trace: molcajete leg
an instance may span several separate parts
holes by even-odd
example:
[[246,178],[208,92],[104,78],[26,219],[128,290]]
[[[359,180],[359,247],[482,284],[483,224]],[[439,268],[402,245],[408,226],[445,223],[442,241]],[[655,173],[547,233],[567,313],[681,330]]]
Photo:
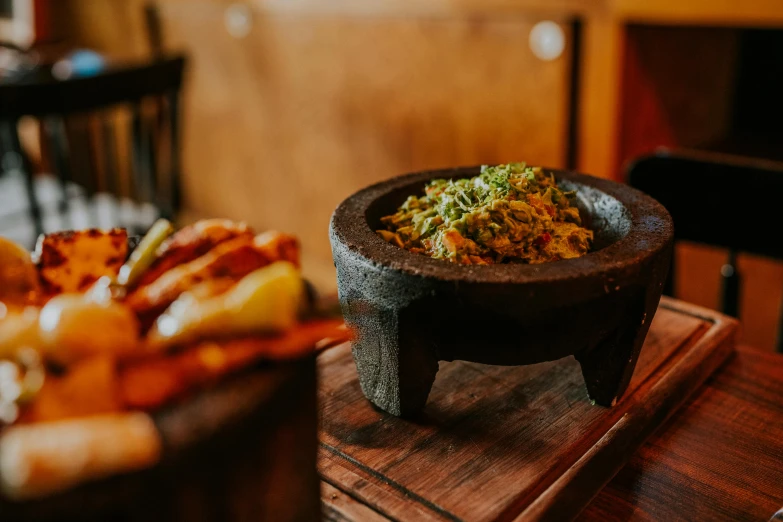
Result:
[[642,306],[632,306],[625,309],[623,322],[612,334],[590,349],[575,355],[580,365],[590,399],[602,406],[613,406],[626,390],[636,365],[637,359],[648,330],[652,314],[647,314]]
[[354,316],[365,325],[357,339],[353,342],[353,355],[358,371],[361,388],[367,399],[379,408],[396,416],[409,416],[419,412],[424,407],[438,369],[438,362],[431,348],[416,335],[416,328],[400,320],[400,315],[397,311],[379,310],[365,310],[363,314]]

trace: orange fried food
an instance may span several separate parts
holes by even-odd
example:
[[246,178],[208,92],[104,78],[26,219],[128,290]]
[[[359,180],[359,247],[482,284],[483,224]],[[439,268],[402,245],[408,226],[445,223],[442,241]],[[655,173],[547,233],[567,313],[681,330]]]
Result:
[[181,352],[163,357],[156,357],[130,363],[120,370],[120,387],[122,400],[125,406],[132,409],[155,409],[219,379],[228,374],[249,366],[256,361],[293,359],[314,351],[326,343],[332,345],[348,340],[350,335],[341,319],[314,320],[300,325],[279,336],[244,338],[201,342]]
[[161,437],[152,419],[146,414],[138,412],[90,416],[92,417],[39,423],[10,427],[0,438],[0,490],[11,500],[28,501],[62,491],[91,480],[98,480],[111,475],[126,473],[151,467],[159,461],[163,448]]
[[48,374],[41,389],[31,404],[24,410],[20,422],[42,422],[122,411],[118,384],[119,382],[114,359],[108,356],[96,356],[84,360],[71,367],[65,375],[60,377]]
[[219,244],[238,237],[252,238],[254,232],[247,224],[224,219],[210,219],[200,221],[179,230],[161,244],[157,251],[157,257],[141,277],[136,286],[145,286],[151,284],[167,271],[179,265],[193,260],[205,254]]
[[66,292],[83,292],[102,276],[116,277],[128,254],[127,231],[115,228],[107,231],[95,229],[57,232],[42,237],[36,248],[41,282],[44,293],[51,295]]
[[295,237],[275,232],[268,232],[253,238],[242,236],[223,242],[204,255],[192,261],[177,266],[169,270],[152,283],[138,288],[127,297],[126,302],[142,319],[142,324],[146,326],[150,324],[150,320],[164,311],[177,297],[197,284],[208,279],[227,278],[237,280],[255,270],[279,260],[289,261],[299,267],[299,251],[298,242]]
[[99,355],[112,355],[118,357],[129,357],[139,350],[139,322],[129,307],[115,301],[95,302],[80,294],[62,294],[52,298],[40,311],[38,321],[37,346],[44,357],[48,360],[64,366],[69,366],[80,360]]

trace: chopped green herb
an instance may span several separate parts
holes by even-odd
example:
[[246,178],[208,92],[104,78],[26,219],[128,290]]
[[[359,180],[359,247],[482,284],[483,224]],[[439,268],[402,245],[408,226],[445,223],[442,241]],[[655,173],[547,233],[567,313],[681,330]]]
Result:
[[593,232],[581,226],[581,220],[577,207],[570,205],[576,195],[574,191],[565,192],[558,187],[552,175],[545,173],[540,167],[529,167],[522,162],[496,166],[483,166],[479,175],[470,179],[447,180],[443,179],[433,180],[427,185],[423,196],[410,196],[395,213],[381,219],[385,229],[377,231],[385,240],[414,252],[465,264],[489,264],[507,262],[538,263],[582,256],[589,251],[593,238]]

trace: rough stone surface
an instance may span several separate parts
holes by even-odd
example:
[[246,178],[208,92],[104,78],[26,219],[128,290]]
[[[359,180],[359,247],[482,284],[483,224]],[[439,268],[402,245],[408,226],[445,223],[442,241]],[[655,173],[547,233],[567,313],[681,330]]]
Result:
[[383,410],[398,416],[415,415],[424,405],[438,370],[438,361],[462,360],[501,365],[531,364],[573,355],[580,362],[589,396],[597,403],[610,407],[626,389],[660,297],[672,256],[673,226],[669,214],[658,202],[630,187],[595,177],[549,169],[566,188],[578,190],[577,202],[586,224],[595,231],[595,250],[580,258],[537,265],[464,266],[412,253],[383,241],[376,233],[382,216],[392,213],[408,195],[420,193],[428,180],[439,178],[462,178],[476,176],[480,168],[474,167],[409,174],[368,187],[342,202],[331,217],[330,237],[337,274],[339,298],[346,321],[358,331],[352,349],[363,392],[370,401]]

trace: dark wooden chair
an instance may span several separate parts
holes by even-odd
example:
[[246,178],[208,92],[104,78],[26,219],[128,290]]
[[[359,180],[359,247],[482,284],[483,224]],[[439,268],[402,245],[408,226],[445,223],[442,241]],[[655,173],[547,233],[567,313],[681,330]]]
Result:
[[[34,224],[36,234],[44,232],[41,205],[36,196],[35,179],[32,166],[21,145],[18,131],[20,118],[31,117],[40,121],[41,147],[48,170],[58,178],[60,190],[59,213],[67,214],[74,184],[79,186],[88,199],[101,192],[143,203],[152,203],[162,217],[174,217],[180,206],[180,100],[185,56],[159,57],[141,65],[112,66],[94,75],[57,79],[49,67],[42,67],[14,81],[0,83],[0,137],[3,141],[2,149],[16,153],[17,163],[14,167],[23,173],[28,201],[27,213]],[[78,119],[89,122],[86,139],[76,139],[70,123]],[[118,136],[126,136],[130,142],[124,150],[131,152],[124,157],[117,151]],[[117,110],[128,111],[127,129],[118,130]],[[119,170],[130,171],[130,178],[121,184],[118,175]],[[123,161],[131,163],[129,169],[119,165]],[[116,224],[133,228],[135,224]]]
[[[653,155],[640,158],[631,164],[627,170],[627,183],[657,199],[670,211],[675,224],[675,240],[685,240],[728,249],[728,259],[716,276],[722,278],[722,312],[738,318],[741,277],[737,269],[737,253],[744,252],[783,260],[783,244],[782,238],[783,219],[777,199],[783,192],[783,167],[780,163],[707,153],[662,151]],[[665,295],[673,295],[676,268],[674,262],[664,291]],[[783,319],[778,324],[777,350],[783,352]]]

